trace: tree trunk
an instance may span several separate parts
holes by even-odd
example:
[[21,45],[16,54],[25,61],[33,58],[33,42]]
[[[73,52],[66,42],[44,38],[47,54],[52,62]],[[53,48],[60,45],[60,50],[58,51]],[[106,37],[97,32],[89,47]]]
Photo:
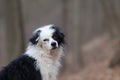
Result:
[[[65,9],[65,13],[66,11],[65,16],[66,23],[67,29],[65,30],[69,30],[65,32],[67,32],[67,37],[68,35],[67,40],[68,44],[67,44],[70,50],[70,53],[72,53],[73,63],[72,62],[73,66],[74,67],[78,68],[79,67],[83,67],[84,63],[83,62],[83,57],[81,51],[81,27],[82,27],[80,23],[80,1],[82,0],[66,0]],[[75,65],[77,66],[74,66]]]
[[[118,16],[115,11],[115,6],[113,6],[114,4],[112,1],[108,0],[101,0],[101,3],[103,7],[103,9],[106,15],[105,19],[107,24],[108,28],[107,28],[111,35],[111,37],[119,37],[119,26],[120,26],[119,22],[120,20]],[[116,2],[115,0],[114,2]]]
[[6,18],[7,22],[6,32],[7,40],[7,46],[8,56],[8,60],[12,59],[18,55],[22,53],[23,53],[24,47],[24,32],[23,25],[23,21],[22,16],[23,18],[21,8],[21,4],[20,0],[8,0],[8,10],[7,14],[8,13]]

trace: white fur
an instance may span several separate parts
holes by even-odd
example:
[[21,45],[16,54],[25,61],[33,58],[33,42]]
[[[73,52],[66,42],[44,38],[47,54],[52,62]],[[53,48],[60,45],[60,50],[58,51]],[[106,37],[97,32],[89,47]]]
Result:
[[[51,29],[48,28],[52,26],[53,25],[47,25],[47,26],[40,28],[37,29],[37,31],[36,29],[34,33],[39,30],[41,30],[41,31],[38,43],[37,45],[33,45],[29,44],[25,54],[35,59],[36,59],[37,63],[36,64],[36,68],[38,71],[39,69],[42,75],[42,80],[57,80],[57,78],[60,65],[61,67],[60,63],[60,59],[63,54],[63,48],[62,46],[58,47],[58,45],[57,41],[56,41],[51,37],[54,31]],[[56,42],[57,44],[57,49],[53,50],[51,50],[51,42]],[[43,39],[47,38],[50,40],[46,42],[43,41]]]

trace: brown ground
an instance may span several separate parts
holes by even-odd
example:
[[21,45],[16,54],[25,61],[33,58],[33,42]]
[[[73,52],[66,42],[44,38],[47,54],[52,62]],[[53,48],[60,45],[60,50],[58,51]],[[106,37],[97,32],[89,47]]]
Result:
[[[103,37],[101,38],[100,38],[93,40],[85,45],[84,45],[82,49],[84,53],[84,55],[86,55],[84,59],[85,63],[87,63],[86,66],[88,67],[86,67],[81,70],[82,69],[77,69],[77,71],[75,71],[69,70],[64,73],[60,76],[60,80],[120,80],[120,67],[118,66],[114,67],[116,68],[111,68],[107,67],[109,66],[109,63],[111,59],[115,53],[118,48],[118,40],[110,40],[109,38]],[[99,54],[96,54],[97,53]]]

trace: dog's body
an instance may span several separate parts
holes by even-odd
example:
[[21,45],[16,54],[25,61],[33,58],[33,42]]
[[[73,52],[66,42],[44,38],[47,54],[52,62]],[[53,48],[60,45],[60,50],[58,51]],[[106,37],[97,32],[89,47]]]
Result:
[[0,72],[0,80],[57,80],[57,77],[60,65],[60,59],[63,53],[64,35],[65,34],[61,33],[57,27],[54,26],[56,25],[46,25],[46,26],[39,28],[36,30],[34,32],[33,36],[30,40],[30,42],[26,51],[25,54],[20,57],[12,62]]

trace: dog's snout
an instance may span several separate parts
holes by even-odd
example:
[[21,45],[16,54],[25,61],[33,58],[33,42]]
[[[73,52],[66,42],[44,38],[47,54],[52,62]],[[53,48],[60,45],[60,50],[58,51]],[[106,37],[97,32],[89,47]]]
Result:
[[56,47],[56,42],[52,42],[51,45],[54,47]]

